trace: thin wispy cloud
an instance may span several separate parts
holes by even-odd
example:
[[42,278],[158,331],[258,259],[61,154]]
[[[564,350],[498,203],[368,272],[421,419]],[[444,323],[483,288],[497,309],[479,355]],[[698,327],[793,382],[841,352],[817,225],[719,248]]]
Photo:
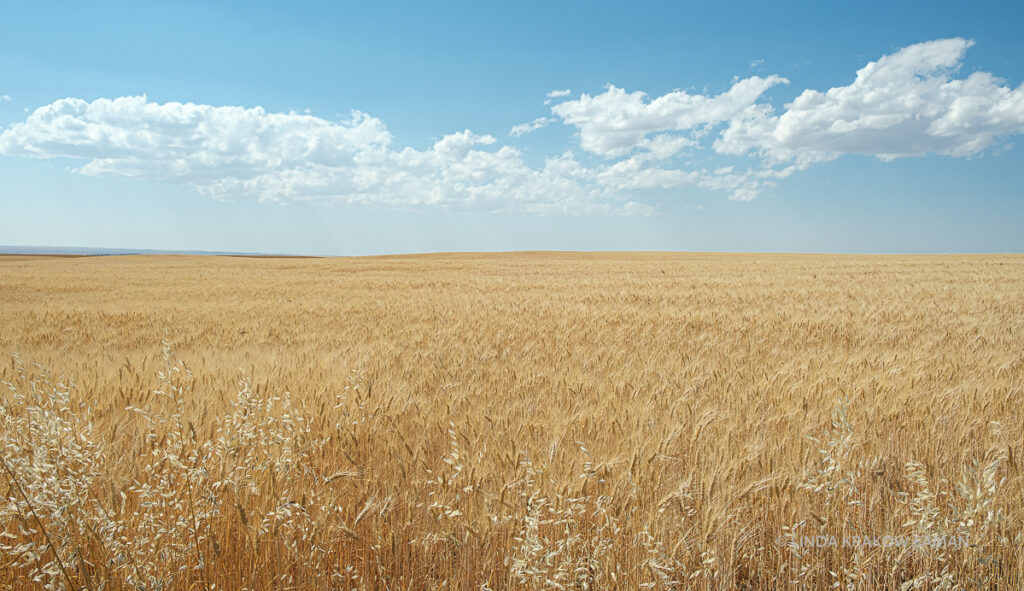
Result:
[[546,99],[543,104],[547,105],[550,104],[553,100],[566,97],[572,94],[571,89],[565,89],[557,90],[557,89],[549,92],[545,95]]
[[513,137],[518,137],[539,129],[545,127],[556,120],[549,117],[538,117],[532,121],[525,123],[513,126],[509,132],[509,135]]
[[[550,113],[512,127],[508,134],[516,138],[559,121],[574,132],[568,144],[538,165],[528,164],[516,147],[501,145],[495,137],[466,130],[450,133],[425,150],[396,146],[385,121],[360,111],[334,122],[305,113],[272,113],[261,108],[154,102],[143,96],[92,100],[65,98],[41,107],[0,133],[0,154],[37,158],[69,158],[80,162],[78,172],[88,175],[115,175],[186,185],[214,198],[353,203],[379,207],[562,213],[651,211],[643,202],[650,192],[695,187],[721,192],[733,199],[749,200],[798,171],[849,154],[869,154],[883,161],[932,154],[961,158],[980,156],[1024,130],[1024,88],[1011,88],[993,74],[978,71],[964,77],[957,71],[971,42],[957,37],[912,45],[864,65],[849,85],[823,90],[805,89],[778,110],[765,95],[789,82],[779,75],[741,77],[720,94],[673,91],[656,97],[610,84],[599,94],[582,94],[571,100],[571,90],[549,91]],[[694,153],[718,163],[705,168],[689,163]]]

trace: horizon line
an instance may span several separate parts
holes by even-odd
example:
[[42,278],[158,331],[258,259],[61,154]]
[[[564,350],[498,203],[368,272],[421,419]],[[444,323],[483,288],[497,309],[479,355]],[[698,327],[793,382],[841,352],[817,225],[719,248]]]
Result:
[[591,249],[572,250],[554,249],[464,250],[412,251],[381,252],[358,254],[320,254],[284,252],[229,251],[198,249],[155,249],[107,247],[35,245],[0,245],[0,256],[66,256],[70,257],[121,256],[215,256],[258,258],[343,258],[409,256],[495,254],[607,254],[627,253],[644,254],[714,254],[805,255],[868,256],[965,256],[996,255],[1024,255],[1021,251],[949,251],[945,252],[927,251],[923,252],[901,251],[803,251],[781,250],[678,250],[640,249],[611,250]]

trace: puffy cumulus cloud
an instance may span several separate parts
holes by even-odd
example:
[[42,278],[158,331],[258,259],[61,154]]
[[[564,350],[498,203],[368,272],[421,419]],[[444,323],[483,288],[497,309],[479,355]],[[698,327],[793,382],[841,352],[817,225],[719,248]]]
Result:
[[852,153],[872,155],[884,160],[932,153],[956,157],[975,155],[994,145],[1000,137],[1024,132],[1024,85],[1012,90],[989,72],[976,72],[962,78],[955,77],[965,52],[973,43],[959,37],[914,44],[861,67],[851,85],[832,88],[826,91],[805,90],[778,115],[767,104],[734,117],[713,145],[718,153],[741,155],[753,152],[763,157],[770,163],[795,163],[801,167]]
[[[966,76],[957,76],[964,55],[973,42],[955,37],[911,45],[863,66],[850,85],[822,91],[806,89],[779,112],[762,97],[769,88],[789,81],[779,76],[736,79],[731,88],[716,96],[675,91],[654,98],[614,86],[595,96],[585,94],[550,107],[553,115],[577,130],[582,149],[609,159],[623,159],[604,170],[633,170],[637,176],[626,183],[660,185],[653,178],[685,179],[686,175],[664,175],[665,167],[652,161],[671,158],[684,149],[700,149],[702,137],[713,137],[712,150],[720,155],[753,157],[752,167],[743,173],[703,170],[694,185],[729,192],[732,199],[748,200],[798,170],[851,153],[873,155],[884,161],[932,153],[954,157],[974,156],[998,144],[1000,138],[1024,132],[1024,84],[1013,89],[991,73],[978,71]],[[636,162],[647,162],[645,172],[635,170]]]
[[684,132],[715,125],[749,113],[763,93],[773,86],[788,82],[778,75],[765,78],[755,76],[736,81],[729,90],[715,96],[674,91],[649,101],[647,94],[641,91],[628,92],[611,84],[603,93],[593,96],[584,94],[577,99],[562,102],[552,107],[551,111],[565,123],[578,128],[581,148],[608,158],[625,156],[635,149],[641,148],[648,135],[663,132]]
[[395,147],[385,122],[359,111],[336,122],[301,113],[274,113],[258,108],[151,102],[144,96],[86,101],[69,97],[39,108],[0,133],[0,154],[82,160],[79,172],[90,175],[118,175],[188,185],[213,198],[279,201],[313,200],[401,208],[426,207],[485,211],[646,213],[650,208],[638,202],[658,191],[679,195],[695,188],[726,193],[733,200],[750,200],[801,169],[851,153],[868,154],[884,160],[932,153],[956,157],[977,156],[1012,134],[1024,133],[1024,86],[1012,88],[992,74],[980,71],[964,76],[957,73],[971,42],[957,37],[912,45],[863,66],[850,85],[823,90],[804,90],[778,112],[763,96],[768,89],[788,81],[780,76],[737,78],[728,90],[716,95],[673,91],[658,97],[609,85],[601,94],[572,97],[568,89],[549,92],[550,114],[513,127],[508,134],[517,137],[558,121],[576,130],[583,161],[570,150],[529,165],[517,149],[468,130],[447,134],[425,150]]
[[0,133],[0,152],[10,155],[89,159],[80,172],[93,175],[114,174],[205,186],[228,175],[240,179],[253,178],[270,173],[318,165],[351,169],[354,156],[360,152],[385,149],[392,139],[383,122],[360,112],[353,112],[349,121],[331,122],[310,115],[291,113],[269,113],[261,108],[223,107],[176,103],[157,104],[140,96],[90,101],[72,98],[63,99],[35,110],[23,121]]
[[642,138],[636,146],[646,151],[638,154],[639,158],[661,160],[669,158],[677,154],[685,148],[696,145],[696,141],[688,137],[674,134],[661,134],[653,136]]
[[392,137],[381,120],[356,111],[346,120],[330,121],[306,114],[268,112],[261,108],[223,107],[177,103],[154,103],[143,96],[87,101],[73,98],[63,99],[35,110],[25,119],[0,133],[0,153],[27,157],[84,159],[78,171],[87,175],[117,175],[193,186],[202,193],[220,199],[249,198],[281,202],[311,200],[403,208],[425,206],[454,209],[533,212],[643,212],[644,207],[614,190],[617,185],[580,164],[570,152],[547,160],[543,167],[529,167],[516,149],[506,146],[495,147],[496,138],[467,130],[446,135],[425,150],[391,148]]
[[598,173],[598,177],[603,184],[622,190],[637,189],[670,189],[697,184],[701,176],[700,172],[666,168],[648,165],[643,157],[634,156],[617,162],[605,168]]

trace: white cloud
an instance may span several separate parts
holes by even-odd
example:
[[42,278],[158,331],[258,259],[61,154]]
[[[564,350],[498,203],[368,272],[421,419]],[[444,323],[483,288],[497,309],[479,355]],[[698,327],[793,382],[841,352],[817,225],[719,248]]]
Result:
[[647,151],[639,154],[640,157],[647,159],[666,159],[675,155],[686,147],[695,146],[697,142],[695,140],[685,136],[665,133],[643,138],[637,143],[637,147]]
[[[214,198],[337,202],[401,208],[428,207],[493,211],[642,213],[651,210],[637,200],[653,190],[677,194],[697,188],[725,192],[733,200],[750,200],[801,169],[851,153],[870,154],[883,160],[934,153],[955,157],[977,156],[1012,134],[1024,133],[1024,86],[1012,88],[988,72],[956,75],[970,41],[948,38],[910,46],[863,66],[851,84],[823,91],[805,90],[779,112],[762,97],[769,88],[788,82],[780,76],[738,78],[727,91],[717,95],[676,91],[654,98],[610,85],[598,95],[585,94],[550,107],[552,114],[513,127],[509,133],[515,138],[559,120],[576,129],[580,148],[589,153],[582,163],[571,150],[545,159],[542,165],[528,165],[518,150],[470,130],[447,134],[426,150],[396,147],[384,121],[359,111],[334,122],[305,113],[272,113],[260,108],[152,102],[143,96],[93,100],[61,99],[30,112],[24,120],[0,131],[0,154],[42,158],[69,158],[81,161],[78,172],[89,175],[116,175],[186,185]],[[569,97],[568,89],[548,92],[548,99]],[[700,167],[691,161],[700,154],[709,162]]]
[[157,104],[139,96],[96,100],[92,102],[71,98],[59,100],[35,110],[25,120],[12,126],[0,135],[0,152],[9,155],[82,158],[90,160],[81,170],[87,174],[117,174],[171,181],[187,181],[202,184],[227,172],[236,177],[249,178],[271,171],[313,164],[341,167],[352,166],[353,155],[362,151],[384,149],[392,139],[382,121],[359,112],[353,112],[349,120],[335,123],[307,115],[292,113],[268,113],[261,108],[223,107],[176,103]]
[[636,156],[620,161],[602,170],[598,175],[599,180],[604,184],[620,190],[639,189],[671,189],[691,185],[695,185],[699,182],[701,174],[695,171],[688,171],[662,168],[655,166],[648,166],[644,158]]
[[539,117],[530,122],[515,125],[510,130],[509,135],[515,137],[519,137],[548,125],[555,120],[548,117]]
[[849,153],[869,154],[884,160],[932,153],[956,157],[975,155],[994,145],[1001,136],[1024,132],[1024,87],[1010,88],[988,72],[975,72],[964,78],[954,78],[965,51],[974,43],[955,37],[912,45],[868,64],[859,70],[852,84],[824,91],[805,90],[778,115],[767,105],[734,117],[713,146],[717,152],[739,156],[753,151],[771,163],[795,162],[803,168],[814,162],[828,161]]
[[0,154],[45,158],[63,157],[85,160],[78,172],[88,175],[117,175],[193,186],[202,193],[220,199],[251,198],[270,201],[328,201],[402,208],[424,206],[495,211],[554,212],[635,212],[644,210],[627,195],[614,192],[615,185],[575,160],[571,153],[548,159],[542,168],[527,167],[516,149],[506,146],[486,150],[498,141],[492,136],[475,134],[468,130],[446,135],[427,150],[391,149],[392,137],[381,120],[356,111],[346,120],[334,122],[299,113],[268,113],[264,109],[173,103],[156,104],[141,96],[94,100],[63,99],[35,110],[25,119],[0,133]]
[[3,95],[0,95],[0,103],[5,103],[12,102],[13,98],[9,95],[5,94],[1,94]]
[[580,98],[555,105],[551,110],[566,123],[579,129],[581,148],[605,157],[622,157],[641,146],[648,134],[672,131],[690,131],[696,128],[725,122],[749,111],[764,92],[773,86],[788,82],[779,76],[764,78],[756,76],[736,81],[729,90],[716,96],[675,91],[649,101],[646,93],[639,91],[630,93],[611,84],[604,93],[594,96],[583,94]]
[[543,104],[547,105],[550,104],[553,100],[571,95],[571,89],[556,90],[549,91],[546,95],[546,99]]
[[698,186],[712,190],[728,192],[730,200],[741,201],[749,201],[755,199],[763,190],[777,187],[777,181],[788,177],[796,171],[797,167],[792,165],[779,169],[766,168],[756,169],[748,169],[742,172],[735,172],[735,166],[730,165],[710,171],[702,170],[697,182]]

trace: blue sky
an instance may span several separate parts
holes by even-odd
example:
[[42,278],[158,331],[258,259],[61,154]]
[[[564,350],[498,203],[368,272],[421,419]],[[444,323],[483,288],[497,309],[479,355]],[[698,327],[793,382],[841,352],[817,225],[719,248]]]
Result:
[[778,3],[725,6],[720,3],[618,3],[398,4],[171,2],[165,3],[5,3],[0,49],[0,244],[301,253],[338,255],[459,250],[648,250],[893,252],[1019,252],[1024,250],[1024,149],[1013,146],[1024,131],[1024,10],[1019,3]]

